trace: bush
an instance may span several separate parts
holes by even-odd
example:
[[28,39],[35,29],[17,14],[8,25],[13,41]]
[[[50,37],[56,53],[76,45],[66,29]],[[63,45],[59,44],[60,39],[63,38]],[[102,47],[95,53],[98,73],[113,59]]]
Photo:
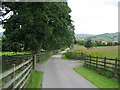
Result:
[[64,53],[65,57],[71,59],[79,60],[83,60],[83,57],[79,54],[78,54],[71,52],[68,52]]

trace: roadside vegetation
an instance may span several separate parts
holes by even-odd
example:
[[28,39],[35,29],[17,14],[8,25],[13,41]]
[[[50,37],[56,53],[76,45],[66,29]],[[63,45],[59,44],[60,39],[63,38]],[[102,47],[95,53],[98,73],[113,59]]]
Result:
[[63,60],[66,60],[71,59],[66,57],[66,53],[63,53],[61,57]]
[[[32,71],[31,76],[29,78],[28,85],[27,83],[26,88],[41,88],[42,82],[42,78],[44,74],[44,72],[40,72],[33,70]],[[37,63],[41,63],[46,61],[53,55],[65,49],[66,48],[61,48],[60,50],[56,50],[52,52],[48,52],[40,55],[41,56],[37,56]]]
[[[26,52],[27,52],[32,55],[29,57],[32,58],[33,54],[36,54],[37,56],[37,62],[43,62],[48,60],[52,55],[57,53],[60,49],[65,47],[69,47],[73,44],[74,34],[74,26],[72,23],[72,21],[69,14],[71,11],[71,10],[68,6],[67,2],[61,3],[46,3],[38,2],[40,3],[30,2],[20,3],[12,2],[14,3],[4,2],[6,3],[2,3],[1,14],[2,12],[2,17],[7,17],[2,19],[3,27],[6,30],[3,32],[2,41],[2,49],[3,53],[0,53],[0,55],[3,55],[3,56],[2,59],[4,57],[3,62],[3,71],[9,70],[9,69],[13,67],[13,63],[16,66],[22,63],[26,60],[26,61],[30,59],[24,59],[23,57]],[[42,77],[43,74],[41,72],[33,71],[32,70],[32,74],[30,77],[28,88],[40,88],[40,84]],[[15,59],[19,57],[21,58],[19,59]],[[47,12],[42,12],[45,11]],[[6,55],[8,56],[5,56],[4,55]],[[10,80],[5,80],[8,81]],[[62,18],[61,16],[62,14]]]
[[[86,64],[84,66],[75,68],[74,70],[80,74],[88,80],[97,86],[97,87],[102,88],[118,88],[118,82],[116,77],[114,77],[114,74],[108,71],[102,70],[102,69],[91,66],[88,67]],[[90,55],[95,57],[99,56],[97,57],[103,57],[112,58],[114,59],[118,57],[118,46],[110,46],[104,47],[106,46],[102,47],[96,47],[87,49],[86,47],[78,45],[74,45],[74,47],[72,48],[67,52],[63,54],[61,58],[64,59],[71,60],[69,59],[76,60],[82,60],[86,59],[80,54],[83,53],[86,55]],[[103,60],[101,59],[100,59],[98,60]]]
[[27,54],[31,54],[31,52],[1,52],[0,55],[10,55],[8,56],[17,55],[22,55]]
[[106,90],[105,88],[107,88],[107,89],[110,88],[118,88],[118,81],[116,80],[111,79],[106,77],[106,76],[101,75],[94,71],[83,66],[79,67],[73,69],[85,78],[96,86],[100,88],[103,88],[102,90]]
[[37,57],[37,62],[36,60],[37,64],[39,61],[39,63],[47,61],[53,54],[54,53],[49,53],[51,52],[47,53],[46,53]]
[[31,74],[28,80],[28,83],[27,83],[25,88],[41,88],[42,82],[43,72],[39,72],[34,70],[32,70]]

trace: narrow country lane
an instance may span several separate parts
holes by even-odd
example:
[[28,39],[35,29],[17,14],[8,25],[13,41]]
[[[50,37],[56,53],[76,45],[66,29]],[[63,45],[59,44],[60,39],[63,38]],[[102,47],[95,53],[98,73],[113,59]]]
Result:
[[71,60],[63,60],[62,61],[61,56],[65,51],[63,51],[53,56],[46,62],[37,64],[36,67],[37,71],[43,71],[44,73],[42,84],[42,88],[98,88],[95,86],[87,80],[73,70],[73,68],[79,66],[83,64],[82,61],[78,60],[77,61]]

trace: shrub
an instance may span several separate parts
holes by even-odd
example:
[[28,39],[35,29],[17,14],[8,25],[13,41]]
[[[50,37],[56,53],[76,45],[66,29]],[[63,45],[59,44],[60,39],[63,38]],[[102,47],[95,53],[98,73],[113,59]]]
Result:
[[71,59],[79,60],[83,60],[83,57],[79,54],[78,54],[71,52],[68,52],[64,53],[65,57]]

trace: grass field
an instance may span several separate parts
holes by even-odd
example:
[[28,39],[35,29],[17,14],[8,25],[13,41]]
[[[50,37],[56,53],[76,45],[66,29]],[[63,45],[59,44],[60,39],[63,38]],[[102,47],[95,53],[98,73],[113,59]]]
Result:
[[31,54],[31,52],[15,52],[17,53],[9,52],[0,52],[0,56],[3,55],[20,55],[27,54]]
[[[101,75],[92,70],[90,70],[87,68],[83,66],[79,67],[73,69],[85,78],[96,86],[100,88],[114,88],[118,88],[118,82],[116,81]],[[106,89],[102,89],[105,90],[106,90]],[[108,90],[110,89],[107,89]]]
[[73,49],[70,50],[70,51],[78,53],[78,52],[82,52],[89,55],[103,57],[114,58],[118,58],[118,46],[110,46],[100,47],[96,47],[88,49],[83,46],[75,45],[74,45]]
[[33,70],[30,77],[26,86],[26,88],[41,88],[42,81],[43,73],[44,72],[38,72],[34,70]]

